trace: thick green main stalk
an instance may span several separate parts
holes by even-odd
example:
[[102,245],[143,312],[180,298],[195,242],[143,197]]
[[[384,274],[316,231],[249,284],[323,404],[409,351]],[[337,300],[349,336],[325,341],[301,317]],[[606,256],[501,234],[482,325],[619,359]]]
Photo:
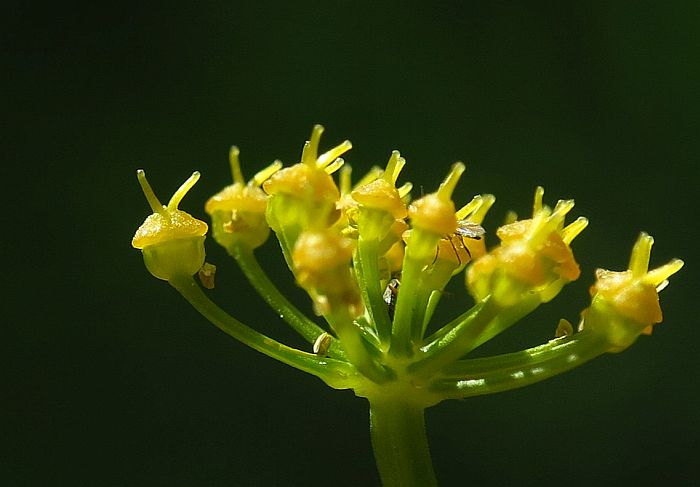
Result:
[[400,398],[389,397],[370,399],[370,423],[372,444],[383,487],[432,487],[437,485],[430,455],[425,426],[423,407],[405,402]]

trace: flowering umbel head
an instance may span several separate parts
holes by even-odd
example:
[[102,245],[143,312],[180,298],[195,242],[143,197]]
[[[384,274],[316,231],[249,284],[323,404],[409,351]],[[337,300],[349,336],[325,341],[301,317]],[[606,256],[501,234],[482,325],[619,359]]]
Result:
[[193,173],[172,196],[167,206],[161,204],[147,181],[144,170],[138,170],[137,175],[139,182],[153,212],[138,229],[132,240],[132,247],[142,250],[146,267],[155,277],[168,281],[175,277],[184,276],[191,276],[198,272],[204,263],[205,256],[204,243],[205,236],[208,229],[207,224],[178,209],[179,204],[185,195],[197,181],[201,175],[197,172]]
[[640,334],[651,334],[653,327],[662,321],[662,313],[659,302],[658,292],[667,285],[669,277],[679,271],[683,265],[683,260],[675,259],[656,269],[649,270],[649,261],[653,238],[642,232],[633,248],[628,269],[618,272],[601,269],[596,270],[596,281],[590,290],[592,301],[591,305],[583,314],[581,328],[605,335],[612,353],[622,351],[634,342]]
[[[353,186],[341,156],[352,147],[348,140],[319,155],[319,142],[323,127],[316,125],[305,145],[299,163],[283,169],[276,162],[246,182],[241,174],[237,147],[230,150],[233,183],[207,201],[206,210],[212,218],[214,237],[238,263],[248,280],[275,312],[308,342],[306,350],[286,346],[233,318],[212,302],[191,277],[198,272],[203,287],[212,287],[213,267],[203,267],[206,224],[177,209],[180,201],[200,175],[195,172],[165,206],[158,201],[141,170],[138,177],[154,213],[137,232],[132,244],[142,250],[146,266],[157,278],[165,279],[217,327],[258,351],[318,377],[334,388],[348,388],[383,409],[392,425],[418,424],[416,412],[446,399],[499,392],[555,376],[603,353],[623,350],[662,319],[657,293],[683,263],[678,259],[651,271],[648,267],[652,238],[642,234],[634,248],[628,270],[620,272],[598,270],[590,307],[584,311],[578,333],[566,320],[561,320],[554,339],[533,348],[490,357],[472,358],[469,354],[554,297],[564,285],[578,278],[580,271],[570,244],[589,222],[583,216],[566,225],[565,219],[575,202],[561,199],[553,208],[543,205],[543,188],[537,188],[531,218],[510,222],[496,230],[501,243],[487,250],[487,234],[481,225],[495,198],[489,194],[476,195],[459,210],[452,199],[465,166],[456,162],[438,189],[410,203],[410,184],[396,185],[406,160],[394,150],[385,169],[375,168]],[[319,319],[307,317],[284,296],[266,273],[255,252],[273,229],[297,284],[307,292]],[[469,300],[470,307],[441,324],[435,311],[443,295],[452,294],[451,305]],[[450,279],[466,268],[466,285],[474,301],[446,290]],[[383,453],[393,455],[396,439],[407,435],[390,433],[381,441]],[[391,485],[435,485],[430,481],[387,482]],[[342,167],[338,185],[333,174]]]

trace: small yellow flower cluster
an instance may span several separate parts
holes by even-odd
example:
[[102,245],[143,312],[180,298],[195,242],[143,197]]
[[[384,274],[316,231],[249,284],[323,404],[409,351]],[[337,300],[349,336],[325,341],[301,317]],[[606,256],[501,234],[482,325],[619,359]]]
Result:
[[[501,243],[488,250],[482,222],[496,199],[490,194],[478,195],[457,211],[452,195],[466,166],[456,162],[437,191],[410,202],[411,183],[396,185],[406,161],[397,150],[392,153],[384,169],[374,168],[353,187],[349,168],[340,157],[352,147],[347,140],[320,155],[319,145],[323,127],[316,125],[303,149],[300,162],[285,168],[277,160],[246,182],[242,174],[237,147],[230,149],[230,162],[234,182],[209,199],[204,209],[212,218],[213,238],[237,260],[253,285],[310,343],[324,336],[329,354],[342,358],[376,384],[415,372],[424,381],[536,308],[554,298],[564,286],[581,275],[570,244],[589,222],[582,216],[567,225],[564,220],[575,204],[572,200],[561,200],[552,208],[543,204],[543,188],[536,188],[532,217],[505,224],[495,232]],[[649,272],[648,267],[652,238],[643,234],[635,245],[628,270],[621,272],[597,270],[590,308],[583,312],[579,330],[606,343],[602,351],[621,351],[662,319],[657,293],[682,265],[679,259]],[[141,170],[137,178],[153,211],[133,238],[133,246],[141,249],[149,272],[184,289],[182,278],[197,274],[204,264],[204,239],[209,226],[177,208],[181,200],[200,176],[194,172],[164,207],[156,197]],[[298,284],[308,292],[316,312],[330,324],[326,330],[311,322],[282,297],[254,259],[252,252],[266,241],[272,229]],[[448,280],[464,269],[466,286],[475,301],[474,307],[430,336],[425,333]],[[206,287],[213,286],[211,265],[200,272]],[[333,179],[339,169],[339,184]],[[405,361],[416,363],[412,370]],[[409,377],[405,383],[417,384]]]

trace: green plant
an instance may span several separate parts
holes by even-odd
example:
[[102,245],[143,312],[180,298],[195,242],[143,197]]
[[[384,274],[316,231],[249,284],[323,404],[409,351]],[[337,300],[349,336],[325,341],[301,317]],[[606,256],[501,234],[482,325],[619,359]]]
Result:
[[[543,203],[543,189],[537,187],[531,218],[519,220],[514,216],[496,232],[501,242],[487,252],[481,223],[496,198],[480,194],[457,211],[451,197],[465,166],[456,162],[438,190],[408,204],[411,184],[395,185],[405,161],[395,150],[384,169],[375,168],[352,187],[349,168],[339,157],[352,147],[348,140],[319,156],[318,149],[322,128],[316,125],[298,163],[284,169],[277,161],[246,182],[242,176],[236,147],[230,151],[233,183],[208,200],[205,209],[211,217],[213,238],[228,251],[265,301],[312,346],[312,353],[288,347],[238,321],[213,303],[192,276],[198,274],[203,287],[213,287],[213,266],[205,263],[204,241],[208,226],[177,207],[199,176],[198,172],[188,179],[164,207],[155,196],[142,170],[137,175],[153,213],[137,231],[132,246],[141,249],[148,271],[177,289],[202,315],[225,332],[258,351],[319,378],[335,389],[350,389],[369,401],[372,443],[384,486],[436,486],[425,430],[424,409],[442,401],[492,393],[519,387],[562,373],[604,353],[623,351],[662,319],[657,292],[684,263],[677,259],[653,270],[647,269],[653,238],[642,233],[633,248],[628,270],[620,272],[597,270],[590,306],[582,312],[577,332],[566,320],[560,320],[555,339],[531,349],[485,358],[467,358],[469,353],[554,297],[581,273],[569,245],[588,223],[582,216],[566,226],[563,221],[575,202],[561,199],[552,209]],[[315,311],[328,323],[324,328],[300,312],[273,284],[257,261],[253,251],[267,240],[272,228],[288,266],[312,300]],[[475,304],[448,323],[438,326],[430,322],[447,282],[464,270],[465,282]],[[331,176],[340,169],[338,185]]]

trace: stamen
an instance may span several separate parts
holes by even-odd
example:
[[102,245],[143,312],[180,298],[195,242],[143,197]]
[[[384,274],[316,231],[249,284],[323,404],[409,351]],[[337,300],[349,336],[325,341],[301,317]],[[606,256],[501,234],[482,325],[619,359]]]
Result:
[[472,198],[472,200],[461,208],[456,212],[456,216],[458,220],[463,220],[467,218],[471,214],[476,211],[482,206],[483,202],[483,198],[481,195],[477,195]]
[[411,191],[413,187],[413,185],[411,182],[407,182],[397,189],[399,194],[400,198],[405,198]]
[[350,165],[344,165],[341,169],[339,175],[339,189],[342,196],[350,194],[352,190],[352,186],[351,179],[352,169]]
[[301,162],[308,165],[315,165],[318,158],[318,149],[321,135],[324,131],[324,127],[318,124],[313,127],[310,140],[305,143],[302,152]]
[[335,163],[340,156],[352,148],[352,143],[348,140],[342,141],[342,143],[326,152],[318,157],[316,161],[316,165],[319,169],[326,168],[326,170],[329,174],[333,172],[328,170],[326,166]]
[[165,209],[164,207],[155,194],[146,177],[145,172],[142,168],[137,171],[137,177],[143,192],[150,206],[154,213],[159,213],[165,215]]
[[632,271],[632,275],[636,278],[640,278],[647,274],[651,250],[654,240],[652,237],[644,232],[642,232],[638,238],[633,248],[630,259],[628,269]]
[[339,169],[344,166],[344,160],[341,158],[337,158],[330,164],[326,166],[324,170],[328,174],[332,174]]
[[563,218],[575,205],[573,198],[569,200],[559,200],[556,205],[553,212],[552,216],[559,218],[559,217]]
[[587,227],[589,222],[587,218],[583,217],[579,217],[573,222],[565,227],[562,231],[562,240],[568,245]]
[[535,191],[533,207],[533,217],[539,212],[543,209],[542,201],[543,203],[544,188],[541,186],[537,186]]
[[260,186],[275,173],[281,169],[283,165],[281,161],[275,160],[274,162],[254,175],[250,182],[248,184],[258,187]]
[[196,170],[178,189],[173,195],[170,200],[167,206],[168,210],[177,210],[179,204],[184,197],[187,192],[194,186],[200,177],[200,173]]
[[379,166],[374,166],[355,184],[354,188],[358,188],[374,181],[382,176],[384,172]]
[[679,271],[683,267],[684,263],[681,259],[674,259],[666,264],[650,271],[642,278],[643,282],[656,286],[658,291],[664,287],[665,287],[665,283],[669,277]]
[[385,180],[393,185],[395,185],[399,175],[406,162],[404,158],[400,156],[400,152],[398,150],[394,150],[390,157],[383,175],[383,177]]
[[239,158],[239,154],[240,152],[238,146],[231,146],[229,153],[229,158],[231,169],[232,177],[234,183],[245,184],[245,181],[241,170]]
[[469,220],[475,223],[481,224],[490,208],[492,207],[496,200],[495,196],[491,194],[485,194],[481,195],[482,201],[480,206],[473,212],[469,218]]
[[451,197],[456,186],[461,176],[465,170],[465,165],[461,162],[456,162],[452,167],[449,173],[437,191],[437,195],[441,200],[446,202],[451,200]]

